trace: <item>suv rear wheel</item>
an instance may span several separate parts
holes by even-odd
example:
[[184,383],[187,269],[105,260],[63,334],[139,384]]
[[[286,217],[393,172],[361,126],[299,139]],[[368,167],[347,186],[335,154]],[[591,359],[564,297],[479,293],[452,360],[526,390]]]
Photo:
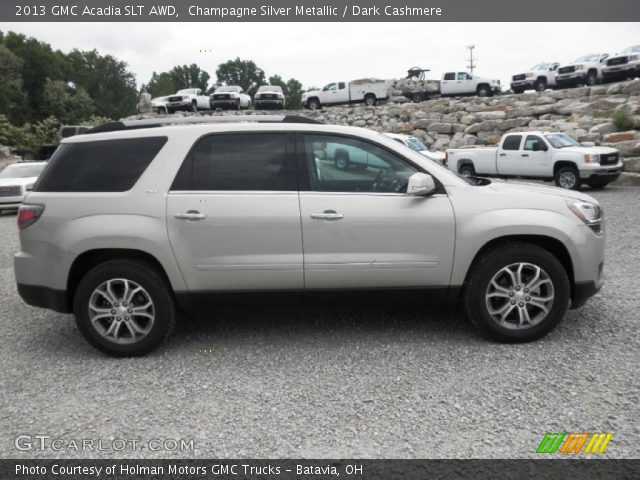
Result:
[[115,357],[141,356],[155,349],[171,332],[175,324],[176,308],[172,293],[165,280],[155,267],[146,262],[129,259],[107,261],[91,269],[81,280],[76,291],[74,301],[74,311],[78,327],[87,340],[100,351]]
[[482,254],[474,263],[465,288],[465,306],[469,319],[483,333],[493,339],[504,342],[525,342],[537,339],[547,334],[560,322],[567,310],[570,298],[570,285],[567,273],[556,257],[546,250],[535,245],[524,243],[510,243]]

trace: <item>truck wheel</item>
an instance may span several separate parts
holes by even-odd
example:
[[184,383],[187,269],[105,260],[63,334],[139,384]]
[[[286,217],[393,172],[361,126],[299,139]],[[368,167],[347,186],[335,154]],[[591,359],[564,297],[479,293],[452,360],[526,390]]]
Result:
[[334,163],[337,169],[340,170],[344,170],[348,169],[350,164],[348,151],[340,150],[335,153]]
[[486,97],[490,95],[490,90],[488,86],[482,85],[477,88],[477,96],[482,97]]
[[596,85],[597,81],[597,72],[593,71],[589,71],[587,75],[586,82],[586,83],[588,86],[592,86]]
[[130,259],[108,261],[98,265],[89,271],[81,280],[74,297],[74,312],[78,327],[89,343],[102,352],[115,357],[126,357],[141,356],[152,351],[169,336],[175,324],[176,318],[176,308],[173,295],[166,281],[154,266],[146,262]]
[[517,88],[515,86],[512,90],[514,94],[520,94],[524,92],[524,88]]
[[473,165],[465,164],[466,165],[462,165],[459,169],[459,174],[465,177],[471,177],[476,175]]
[[534,85],[534,89],[538,92],[543,92],[545,91],[547,87],[547,83],[546,79],[542,78],[541,78],[536,81]]
[[556,172],[555,177],[555,182],[556,186],[567,189],[579,190],[580,186],[579,172],[575,167],[567,166],[566,167],[562,167]]
[[364,102],[366,106],[375,106],[377,102],[376,96],[373,94],[367,94],[364,98]]
[[535,245],[526,243],[507,243],[481,254],[474,262],[467,279],[464,289],[464,302],[468,317],[478,330],[492,339],[503,342],[525,342],[538,339],[550,332],[562,320],[569,306],[570,294],[570,285],[567,273],[558,259],[548,251]]
[[191,107],[191,111],[193,112],[197,112],[198,110],[197,103],[196,101],[192,101]]
[[28,151],[29,152],[25,152],[22,156],[22,159],[26,161],[31,161],[35,160],[35,153]]
[[241,110],[240,109],[240,100],[237,100],[235,103],[234,109],[237,111]]
[[309,108],[311,110],[316,110],[320,108],[320,104],[318,100],[314,98],[313,99],[309,99],[307,102],[307,108]]

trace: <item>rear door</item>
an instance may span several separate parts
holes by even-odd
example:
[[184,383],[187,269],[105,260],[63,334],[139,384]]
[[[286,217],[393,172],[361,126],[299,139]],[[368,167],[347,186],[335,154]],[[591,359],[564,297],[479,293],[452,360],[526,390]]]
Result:
[[185,160],[167,197],[167,220],[170,242],[190,292],[201,291],[303,289],[303,258],[299,207],[293,143],[287,133],[242,132],[206,135],[197,141]]
[[[406,195],[406,185],[409,177],[419,170],[404,159],[392,152],[374,144],[359,139],[331,134],[301,134],[298,145],[301,178],[300,202],[305,266],[305,289],[315,289],[436,287],[447,286],[450,278],[454,252],[455,230],[453,210],[448,197],[443,193],[428,197],[414,197]],[[316,154],[324,148],[349,151],[358,156],[376,157],[381,163],[377,166],[354,165],[342,170],[338,169],[333,161]]]
[[523,161],[522,152],[520,151],[523,138],[523,136],[519,134],[508,134],[503,137],[502,142],[498,150],[497,165],[498,174],[505,175],[523,175]]
[[446,72],[443,76],[440,87],[441,91],[441,94],[446,95],[454,94],[456,91],[456,72]]

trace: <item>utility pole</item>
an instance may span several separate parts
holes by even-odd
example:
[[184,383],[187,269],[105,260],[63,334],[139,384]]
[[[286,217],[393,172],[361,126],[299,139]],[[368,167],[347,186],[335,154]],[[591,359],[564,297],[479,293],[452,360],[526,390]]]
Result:
[[473,74],[473,71],[476,66],[475,62],[474,64],[474,59],[473,52],[475,48],[475,45],[469,45],[465,47],[470,50],[469,51],[469,55],[470,54],[468,67],[470,71],[471,74]]

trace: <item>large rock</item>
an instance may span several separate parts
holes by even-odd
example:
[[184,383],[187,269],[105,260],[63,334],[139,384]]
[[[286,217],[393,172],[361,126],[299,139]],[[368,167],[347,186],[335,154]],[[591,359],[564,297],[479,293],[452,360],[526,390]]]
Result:
[[13,156],[10,147],[6,146],[0,145],[0,161],[12,160]]
[[640,173],[623,172],[617,180],[613,184],[624,186],[640,186]]
[[630,158],[623,158],[624,170],[627,172],[640,173],[640,157],[628,157]]
[[590,127],[589,133],[606,134],[615,132],[616,130],[615,126],[612,123],[608,122],[607,123],[603,123],[596,125],[591,128]]
[[635,140],[638,138],[638,133],[635,130],[631,131],[619,132],[607,134],[603,136],[603,142],[610,143],[614,143]]
[[441,134],[447,134],[452,133],[452,124],[450,123],[432,123],[432,124],[428,126],[427,131],[429,132],[433,132]]

